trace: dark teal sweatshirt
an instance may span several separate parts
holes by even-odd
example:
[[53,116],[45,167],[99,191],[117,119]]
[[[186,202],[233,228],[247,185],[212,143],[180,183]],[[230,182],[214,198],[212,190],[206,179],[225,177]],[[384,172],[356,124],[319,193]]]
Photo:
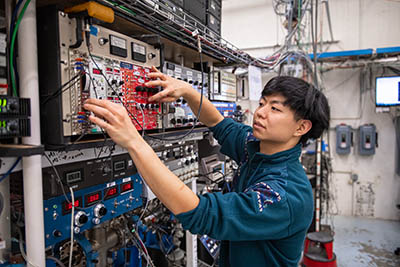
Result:
[[313,216],[313,198],[311,186],[299,160],[301,149],[300,144],[288,150],[271,155],[266,155],[259,152],[259,141],[250,139],[252,128],[235,122],[230,119],[226,119],[210,129],[221,146],[221,152],[233,159],[241,165],[240,173],[234,184],[234,192],[224,194],[220,193],[210,193],[200,196],[200,203],[194,210],[176,215],[184,228],[195,234],[205,234],[215,239],[222,240],[222,244],[220,252],[220,266],[244,267],[267,266],[297,266],[300,258],[306,233]]

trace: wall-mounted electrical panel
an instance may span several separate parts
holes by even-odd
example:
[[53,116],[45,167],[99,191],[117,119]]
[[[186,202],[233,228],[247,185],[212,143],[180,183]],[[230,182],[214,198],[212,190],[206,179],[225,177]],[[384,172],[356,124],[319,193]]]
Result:
[[39,64],[40,84],[41,110],[42,122],[42,130],[43,144],[64,144],[88,135],[102,134],[102,130],[88,121],[88,114],[83,108],[83,104],[87,98],[107,99],[115,103],[125,106],[133,122],[138,130],[144,129],[148,130],[162,128],[161,119],[161,104],[153,102],[149,102],[148,98],[158,92],[160,88],[150,88],[142,85],[149,80],[147,76],[152,65],[160,67],[160,51],[153,46],[122,34],[97,25],[90,25],[90,44],[88,49],[85,37],[82,41],[78,33],[80,26],[75,19],[71,19],[65,14],[53,8],[45,8],[38,11],[38,34]]
[[349,154],[353,143],[353,137],[352,130],[351,126],[343,124],[342,124],[335,126],[336,132],[336,153],[342,155]]
[[367,124],[359,127],[359,154],[362,155],[371,155],[375,154],[375,149],[378,145],[376,126],[373,124]]
[[211,81],[210,100],[223,101],[236,101],[237,86],[236,75],[232,74],[232,73],[214,68],[211,74]]

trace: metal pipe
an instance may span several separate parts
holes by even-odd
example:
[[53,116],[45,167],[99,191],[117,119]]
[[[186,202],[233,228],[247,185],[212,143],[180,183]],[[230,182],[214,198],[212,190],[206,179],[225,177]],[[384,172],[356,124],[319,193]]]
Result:
[[332,43],[334,40],[332,28],[331,19],[330,15],[329,4],[328,0],[324,0],[322,1],[325,5],[327,16],[329,28],[331,39]]
[[[23,144],[41,145],[40,126],[39,95],[38,76],[37,49],[36,16],[36,0],[32,0],[27,8],[19,28],[18,39],[18,62],[20,78],[20,96],[31,100],[31,136],[22,139]],[[25,227],[27,258],[27,266],[45,266],[44,220],[43,215],[42,169],[41,156],[36,155],[23,158],[23,179],[24,189]]]

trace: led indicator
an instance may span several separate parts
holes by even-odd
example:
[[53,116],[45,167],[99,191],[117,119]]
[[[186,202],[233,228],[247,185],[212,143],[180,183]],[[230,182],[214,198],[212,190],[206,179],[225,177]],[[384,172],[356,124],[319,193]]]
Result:
[[90,206],[97,202],[101,199],[101,193],[99,190],[98,192],[92,193],[85,196],[85,207]]
[[93,74],[96,74],[100,75],[101,73],[101,71],[99,69],[93,68],[93,71],[92,69]]
[[117,186],[113,186],[113,187],[108,188],[104,190],[105,199],[109,199],[117,196],[118,195],[118,191]]
[[[62,214],[64,215],[71,212],[72,208],[72,203],[70,202],[64,201],[62,205]],[[82,207],[81,197],[80,197],[76,199],[75,198],[74,205],[76,207]]]
[[126,182],[128,183],[121,184],[121,193],[129,191],[133,189],[133,183],[131,182]]

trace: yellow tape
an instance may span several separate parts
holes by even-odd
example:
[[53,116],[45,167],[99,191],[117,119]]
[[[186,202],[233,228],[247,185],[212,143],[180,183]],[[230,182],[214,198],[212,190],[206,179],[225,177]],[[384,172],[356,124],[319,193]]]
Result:
[[100,20],[108,23],[112,23],[114,20],[114,12],[111,8],[107,7],[95,2],[91,1],[86,3],[85,3],[65,9],[65,13],[76,13],[84,11],[88,11],[87,12],[90,17],[96,18]]

